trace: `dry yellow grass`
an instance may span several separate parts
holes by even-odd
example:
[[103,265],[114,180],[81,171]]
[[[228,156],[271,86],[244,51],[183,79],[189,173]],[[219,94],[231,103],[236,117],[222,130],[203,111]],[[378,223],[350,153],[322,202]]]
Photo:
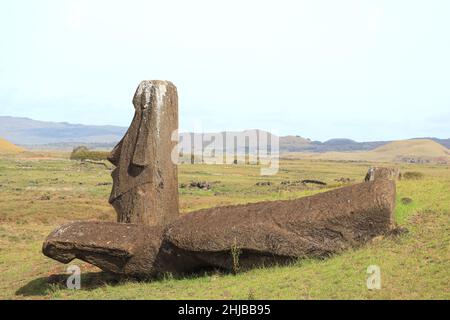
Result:
[[369,153],[374,154],[378,154],[386,158],[391,158],[401,156],[405,157],[409,156],[416,157],[446,157],[450,156],[450,151],[446,148],[438,143],[432,140],[426,139],[417,139],[411,140],[396,141],[380,147]]
[[15,154],[20,153],[25,151],[24,149],[17,146],[5,140],[0,138],[0,154]]

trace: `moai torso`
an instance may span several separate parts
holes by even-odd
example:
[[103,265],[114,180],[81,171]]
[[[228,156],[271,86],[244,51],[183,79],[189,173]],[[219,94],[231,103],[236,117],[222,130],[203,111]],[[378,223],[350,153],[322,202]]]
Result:
[[171,159],[172,151],[176,146],[176,141],[172,141],[172,133],[178,129],[178,105],[177,88],[169,81],[152,81],[142,81],[137,89],[133,99],[135,114],[132,122],[126,134],[113,150],[108,158],[116,167],[112,173],[113,185],[109,201],[116,210],[119,222],[152,225],[166,225],[178,217],[178,189],[177,166]]

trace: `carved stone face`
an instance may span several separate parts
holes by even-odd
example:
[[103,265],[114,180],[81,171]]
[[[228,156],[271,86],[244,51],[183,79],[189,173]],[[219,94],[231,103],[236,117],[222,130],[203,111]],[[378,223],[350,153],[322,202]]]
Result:
[[135,109],[135,114],[132,122],[127,132],[121,141],[111,153],[109,159],[116,167],[112,174],[113,178],[113,185],[110,200],[118,213],[119,222],[143,223],[149,225],[162,225],[178,216],[178,187],[176,166],[171,160],[171,154],[176,145],[171,138],[173,131],[178,129],[178,108],[176,87],[169,81],[142,81],[137,88],[132,101]]

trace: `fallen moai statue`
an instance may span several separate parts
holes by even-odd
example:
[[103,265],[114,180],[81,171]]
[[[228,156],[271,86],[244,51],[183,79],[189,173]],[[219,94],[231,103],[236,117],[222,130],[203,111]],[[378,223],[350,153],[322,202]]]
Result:
[[43,254],[65,264],[77,258],[97,266],[103,270],[122,275],[139,276],[150,276],[166,272],[178,273],[191,272],[208,268],[218,268],[228,270],[245,269],[257,266],[286,262],[305,257],[325,257],[365,243],[377,236],[388,233],[394,228],[393,213],[395,202],[395,181],[382,178],[294,200],[266,202],[206,209],[179,216],[176,166],[170,161],[171,143],[169,132],[161,126],[176,129],[178,121],[177,116],[176,88],[169,82],[157,81],[145,81],[140,84],[133,100],[136,110],[135,118],[126,135],[111,153],[110,160],[117,167],[113,174],[113,186],[110,200],[118,214],[117,222],[99,222],[89,221],[69,223],[58,228],[49,235],[43,245]]

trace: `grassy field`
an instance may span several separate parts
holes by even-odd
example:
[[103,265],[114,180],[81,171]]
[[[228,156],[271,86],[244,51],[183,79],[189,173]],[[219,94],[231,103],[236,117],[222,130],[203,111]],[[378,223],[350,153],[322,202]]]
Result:
[[[68,154],[30,154],[0,158],[0,299],[260,299],[450,299],[450,170],[448,165],[400,165],[402,171],[415,171],[423,173],[422,179],[403,180],[398,183],[398,200],[395,214],[397,222],[409,229],[409,233],[396,238],[378,238],[365,246],[325,260],[301,260],[291,265],[257,269],[233,275],[214,272],[190,277],[178,278],[169,275],[147,282],[139,282],[128,279],[116,280],[94,267],[80,261],[74,261],[82,270],[82,289],[73,291],[63,288],[66,266],[44,257],[41,252],[42,242],[52,229],[68,221],[89,219],[115,221],[115,213],[107,202],[111,186],[110,171],[102,166],[68,160]],[[353,184],[362,180],[370,164],[362,162],[346,162],[311,160],[282,160],[278,176],[260,177],[258,166],[224,165],[179,165],[179,184],[187,184],[180,191],[181,211],[185,214],[197,209],[221,205],[300,197],[342,186],[336,179],[349,178]],[[381,269],[382,289],[370,291],[366,286],[368,265],[378,265]],[[327,183],[327,187],[299,186],[286,182],[302,179],[318,179]],[[207,181],[213,186],[208,190],[189,187],[190,181]],[[406,197],[411,198],[413,203],[405,204],[400,200]],[[256,186],[256,182],[271,182],[271,185]]]

